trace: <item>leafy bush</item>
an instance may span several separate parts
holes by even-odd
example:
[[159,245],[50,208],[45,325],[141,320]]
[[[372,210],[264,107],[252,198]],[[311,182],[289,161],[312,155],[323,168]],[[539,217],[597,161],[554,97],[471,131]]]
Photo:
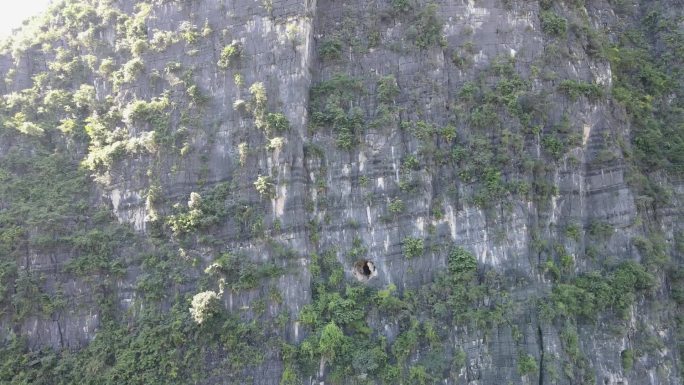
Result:
[[414,41],[417,46],[423,49],[433,46],[443,45],[443,37],[442,35],[443,23],[437,15],[438,7],[436,4],[428,4],[419,14],[415,25],[417,32]]
[[283,132],[289,130],[290,126],[289,121],[285,115],[281,113],[268,113],[266,116],[266,126],[267,132],[271,133],[276,132]]
[[519,354],[517,365],[518,373],[522,376],[534,374],[538,372],[538,365],[536,359],[532,355],[526,354]]
[[174,44],[179,42],[181,37],[174,31],[168,31],[154,30],[152,37],[150,41],[150,47],[153,51],[158,53],[163,52],[170,46]]
[[[6,298],[9,298],[9,294],[11,285],[10,280],[15,275],[17,271],[17,267],[15,262],[5,261],[0,261],[0,306],[4,302]],[[0,250],[3,250],[7,248],[7,245],[0,244]],[[3,238],[10,238],[5,234],[1,234]],[[0,239],[0,242],[2,242],[6,239]]]
[[182,214],[172,215],[167,218],[167,222],[174,234],[178,235],[181,234],[190,232],[202,226],[203,213],[200,208],[196,208],[188,211]]
[[555,160],[559,160],[563,155],[566,151],[565,145],[563,143],[557,136],[553,135],[546,135],[542,137],[542,146],[545,151]]
[[593,237],[601,239],[606,239],[610,237],[614,232],[614,226],[609,223],[595,220],[590,223],[588,230],[588,234]]
[[86,84],[82,84],[73,94],[73,102],[77,108],[86,110],[91,108],[95,106],[96,100],[96,91],[94,87]]
[[137,39],[131,43],[130,49],[133,56],[139,57],[148,49],[148,45],[146,41],[143,39]]
[[625,372],[631,371],[633,367],[634,361],[634,351],[631,349],[626,349],[621,352],[621,360],[622,366]]
[[217,64],[219,68],[224,69],[230,68],[232,66],[239,60],[242,51],[240,43],[236,42],[233,42],[222,49],[219,60]]
[[125,83],[129,83],[136,79],[138,75],[142,73],[145,68],[145,65],[142,59],[138,58],[134,58],[129,61],[125,63],[122,69],[123,76],[123,80]]
[[268,176],[259,175],[254,183],[256,189],[262,197],[271,199],[275,197],[275,187],[273,183],[272,178]]
[[375,374],[381,367],[385,365],[388,358],[386,352],[379,346],[377,346],[372,349],[355,349],[352,354],[351,364],[356,373],[360,373],[362,375]]
[[195,192],[191,193],[190,199],[187,203],[187,208],[183,207],[179,204],[173,205],[176,213],[167,217],[166,222],[176,236],[193,232],[202,228],[206,228],[215,224],[227,215],[227,210],[224,202],[230,193],[228,184],[223,183],[218,185],[203,196]]
[[249,154],[249,147],[247,143],[243,142],[238,144],[238,148],[239,164],[242,166],[246,165],[247,157]]
[[392,0],[391,3],[393,9],[398,12],[405,13],[412,9],[412,7],[411,0]]
[[434,383],[432,377],[427,373],[426,368],[421,365],[417,365],[409,367],[409,383],[419,385],[425,385]]
[[167,111],[171,104],[169,99],[166,95],[162,97],[154,98],[148,102],[143,100],[135,100],[126,107],[123,114],[124,115],[124,119],[128,124],[132,124],[138,121],[143,121],[148,122],[156,129],[165,130],[169,123],[169,115]]
[[15,126],[16,130],[26,135],[33,136],[41,136],[45,133],[44,129],[37,124],[29,121],[25,121]]
[[350,78],[346,75],[336,74],[330,79],[322,82],[313,87],[311,91],[311,128],[317,128],[326,127],[332,129],[336,134],[336,143],[341,149],[350,150],[358,143],[357,134],[361,132],[365,122],[363,110],[358,107],[352,107],[353,103],[363,92],[363,86],[360,80]]
[[424,253],[424,243],[423,239],[410,237],[405,237],[402,242],[402,251],[405,257],[409,259],[420,256]]
[[379,79],[377,84],[378,100],[382,103],[392,103],[399,94],[399,88],[396,79],[394,75],[389,75]]
[[565,235],[570,238],[577,242],[581,239],[582,231],[582,230],[579,224],[575,223],[570,223],[566,226],[565,231]]
[[253,84],[249,88],[249,93],[252,94],[252,100],[254,104],[254,109],[259,110],[266,108],[266,103],[268,99],[266,95],[266,87],[264,87],[264,83],[258,82]]
[[179,33],[183,40],[185,40],[186,44],[194,44],[198,42],[201,36],[197,26],[188,21],[183,21],[179,27]]
[[455,247],[449,254],[447,260],[447,265],[449,273],[453,276],[460,276],[458,277],[471,276],[477,271],[477,260],[474,255],[461,247]]
[[342,128],[338,134],[336,141],[336,145],[342,149],[349,151],[354,148],[358,141],[354,134],[351,130],[346,128]]
[[482,178],[484,183],[482,187],[477,190],[473,198],[475,204],[479,207],[486,208],[491,207],[504,199],[508,191],[507,186],[503,180],[501,171],[491,168],[486,169]]
[[48,90],[45,94],[43,101],[43,105],[50,110],[57,111],[62,108],[66,107],[68,108],[71,103],[72,97],[70,93],[64,90]]
[[662,268],[666,266],[670,260],[670,256],[668,255],[666,241],[660,236],[656,235],[652,235],[648,238],[646,238],[637,236],[632,239],[633,243],[641,255],[643,259],[644,264],[652,268]]
[[223,253],[210,265],[205,270],[206,274],[222,279],[222,287],[233,292],[253,289],[262,284],[264,279],[276,277],[283,273],[283,269],[270,262],[266,263],[255,263],[245,256],[239,255],[232,253]]
[[278,150],[282,148],[286,140],[282,137],[275,137],[270,139],[267,145],[267,149],[273,151]]
[[603,96],[603,91],[602,87],[596,84],[592,83],[587,83],[575,80],[563,80],[558,87],[559,90],[569,96],[573,100],[575,100],[581,96],[585,96],[591,100],[597,100]]
[[567,30],[567,23],[566,19],[562,17],[551,11],[542,11],[539,16],[540,18],[542,31],[550,35],[557,36],[561,36],[566,34]]
[[321,45],[319,51],[321,57],[326,60],[336,60],[340,58],[342,49],[342,43],[338,39],[334,38],[335,39],[329,39],[324,41]]
[[388,209],[390,213],[394,214],[398,214],[404,211],[405,210],[405,206],[404,202],[400,199],[399,198],[395,198],[390,201],[390,202],[388,206]]
[[279,385],[297,385],[301,383],[301,382],[295,371],[292,367],[288,366],[284,370],[281,376],[281,381],[280,379]]
[[557,285],[553,289],[551,300],[553,307],[551,317],[557,316],[564,317],[579,317],[591,320],[595,319],[599,312],[608,309],[612,309],[621,317],[625,317],[628,310],[635,301],[637,293],[645,293],[655,285],[655,278],[640,265],[634,262],[626,262],[621,264],[611,273],[604,275],[594,272],[579,277],[570,283]]
[[392,352],[397,358],[401,362],[405,362],[406,360],[416,348],[419,343],[419,330],[416,324],[412,324],[410,329],[405,331],[397,336],[391,348]]
[[194,295],[191,303],[190,312],[195,322],[200,325],[212,317],[220,311],[220,306],[219,295],[213,291],[204,291]]
[[496,110],[495,105],[487,103],[476,107],[472,111],[469,117],[469,122],[472,126],[476,128],[487,129],[491,130],[499,127],[501,122]]
[[329,361],[333,362],[340,353],[345,343],[345,337],[343,331],[333,322],[329,322],[322,330],[318,346],[319,353]]
[[408,173],[411,171],[417,170],[420,168],[420,164],[416,156],[414,155],[407,155],[403,160],[401,165],[401,169],[402,173]]

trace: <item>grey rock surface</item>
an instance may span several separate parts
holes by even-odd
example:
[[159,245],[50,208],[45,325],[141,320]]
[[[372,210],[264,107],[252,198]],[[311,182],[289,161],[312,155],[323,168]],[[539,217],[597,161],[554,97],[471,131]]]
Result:
[[[224,182],[231,185],[230,210],[249,207],[257,213],[267,237],[243,229],[237,214],[229,215],[210,230],[216,243],[170,244],[198,261],[194,279],[178,290],[195,293],[203,272],[220,252],[235,251],[256,263],[274,262],[285,272],[254,289],[224,294],[223,307],[234,314],[251,307],[273,289],[282,294],[281,304],[268,305],[264,318],[274,318],[282,311],[290,316],[283,337],[295,345],[308,335],[296,319],[303,307],[311,302],[310,254],[335,248],[347,281],[354,282],[354,263],[360,259],[372,261],[378,274],[366,284],[378,290],[394,284],[400,292],[421,289],[447,268],[447,251],[455,244],[475,254],[481,273],[499,276],[511,303],[512,320],[487,331],[455,327],[446,341],[451,353],[462,349],[467,357],[465,367],[437,382],[444,384],[542,384],[661,385],[682,383],[674,318],[675,311],[661,275],[658,290],[648,299],[640,298],[630,310],[625,333],[614,331],[610,315],[577,326],[578,341],[590,380],[567,374],[568,356],[562,339],[563,326],[540,321],[536,300],[548,297],[554,283],[542,269],[546,252],[538,251],[535,240],[562,245],[572,258],[575,273],[589,272],[605,265],[642,258],[632,239],[644,235],[644,219],[655,222],[671,246],[682,229],[681,181],[672,184],[672,203],[644,216],[628,180],[629,164],[620,143],[629,143],[630,122],[623,107],[610,98],[570,100],[556,92],[562,78],[612,86],[611,65],[605,58],[591,56],[579,37],[555,43],[541,30],[538,1],[457,0],[437,1],[437,16],[443,21],[442,42],[421,49],[409,38],[416,23],[412,16],[394,14],[390,1],[197,0],[155,2],[145,23],[150,40],[155,30],[177,31],[184,20],[198,27],[208,24],[214,31],[194,45],[175,43],[160,52],[149,50],[143,53],[144,68],[136,80],[117,86],[97,75],[89,79],[101,101],[109,94],[121,109],[134,100],[150,100],[170,89],[172,130],[185,130],[190,151],[185,155],[142,152],[119,159],[107,173],[93,172],[91,203],[105,203],[119,222],[131,225],[133,242],[119,253],[132,262],[123,276],[114,278],[119,309],[135,312],[140,294],[135,284],[144,271],[133,256],[153,249],[151,211],[170,216],[176,203],[185,205],[192,192],[208,191]],[[554,163],[544,159],[540,136],[523,135],[519,153],[547,164],[539,173],[521,164],[508,167],[502,176],[507,182],[520,181],[530,186],[543,179],[556,189],[547,201],[506,192],[503,202],[484,208],[473,200],[482,185],[462,179],[463,166],[434,159],[453,150],[450,144],[435,138],[429,147],[404,125],[421,121],[440,127],[454,126],[460,141],[482,135],[498,146],[503,146],[503,131],[518,133],[529,129],[514,118],[490,129],[473,127],[457,106],[460,93],[469,82],[493,87],[498,79],[488,71],[493,63],[510,61],[516,72],[529,81],[529,93],[546,94],[544,113],[551,124],[561,124],[566,115],[568,134],[580,138]],[[68,305],[57,317],[30,316],[18,324],[0,314],[0,329],[27,336],[31,347],[77,350],[96,338],[101,322],[95,303],[94,283],[65,273],[61,268],[72,256],[68,251],[47,255],[30,252],[22,269],[45,272],[47,292],[60,285]],[[338,74],[357,79],[364,89],[342,103],[361,112],[364,122],[352,149],[340,148],[333,127],[316,127],[312,122],[314,87]],[[279,134],[284,144],[272,150],[267,148],[269,138],[255,124],[254,114],[234,106],[251,100],[249,87],[257,82],[265,85],[268,112],[285,114],[291,128]],[[12,84],[2,84],[3,94],[31,87],[32,76],[48,68],[29,50],[20,58],[0,56],[0,74],[16,68]],[[590,0],[579,10],[560,4],[568,18],[586,18],[591,25],[609,31],[620,20],[609,1]],[[194,119],[185,122],[181,112],[187,103],[176,73],[167,69],[170,62],[192,71],[189,76],[207,100]],[[279,384],[284,365],[280,356],[268,350],[263,362],[243,383]],[[400,92],[391,100],[389,117],[383,120],[377,82],[385,76],[393,76]],[[621,353],[645,338],[659,341],[656,348],[642,352],[629,372],[622,367]],[[127,54],[115,50],[116,24],[97,32],[97,37],[120,65]],[[234,41],[242,48],[238,62],[226,70],[217,67],[222,48]],[[400,327],[379,315],[368,319],[375,331],[393,341]],[[425,253],[406,259],[402,247],[407,237],[424,239]],[[522,376],[517,365],[520,352],[533,356],[541,370]],[[262,197],[253,187],[258,175],[269,176],[274,186],[274,197]],[[601,243],[589,234],[590,225],[600,222],[611,230]],[[149,189],[158,186],[164,199],[152,207],[146,201]],[[325,57],[322,51],[330,41],[341,41],[339,56]],[[131,137],[143,135],[150,127],[124,122]],[[219,367],[203,384],[228,384]],[[402,164],[409,156],[417,156],[422,164],[407,173]],[[406,205],[403,211],[392,214],[387,206],[397,197]],[[134,13],[132,0],[113,2],[124,13]],[[576,241],[564,236],[571,223],[582,229]],[[284,258],[272,247],[273,241],[295,252]],[[417,185],[413,190],[401,187],[407,177]],[[332,383],[323,378],[309,378],[306,383]],[[608,150],[614,155],[608,161],[596,160]],[[2,141],[0,155],[15,144]],[[464,57],[468,64],[454,65],[456,56]],[[598,249],[596,257],[587,257],[586,249]],[[418,350],[409,360],[419,362],[422,353]],[[566,52],[554,57],[550,46]],[[355,243],[363,245],[362,255],[354,251]],[[414,14],[427,7],[419,3]]]

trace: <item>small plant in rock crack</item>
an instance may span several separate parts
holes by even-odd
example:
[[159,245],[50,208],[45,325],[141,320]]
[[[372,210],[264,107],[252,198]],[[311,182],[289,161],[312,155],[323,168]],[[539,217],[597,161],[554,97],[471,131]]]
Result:
[[254,183],[256,189],[262,197],[267,198],[275,198],[275,186],[270,176],[259,175],[257,179]]
[[424,243],[423,239],[410,237],[406,237],[402,242],[402,249],[404,256],[408,259],[414,258],[422,255],[424,251]]
[[388,206],[388,209],[390,213],[394,214],[398,214],[404,211],[405,209],[405,204],[402,200],[398,198],[393,198],[390,202]]
[[232,66],[237,62],[241,55],[241,45],[237,42],[232,42],[232,43],[223,48],[219,60],[217,64],[220,69],[226,69]]

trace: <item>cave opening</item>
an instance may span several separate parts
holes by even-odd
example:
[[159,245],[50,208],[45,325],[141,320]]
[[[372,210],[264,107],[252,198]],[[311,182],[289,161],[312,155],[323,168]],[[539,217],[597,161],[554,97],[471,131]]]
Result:
[[363,271],[362,273],[367,276],[370,276],[371,272],[370,267],[369,268],[368,263],[364,263],[363,266]]
[[377,270],[374,263],[368,260],[360,260],[355,263],[353,271],[355,277],[361,282],[365,282],[376,276],[377,276]]

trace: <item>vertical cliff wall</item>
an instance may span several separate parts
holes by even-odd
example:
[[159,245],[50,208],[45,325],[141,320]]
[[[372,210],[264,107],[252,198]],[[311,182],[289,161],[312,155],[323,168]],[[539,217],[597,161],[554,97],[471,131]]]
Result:
[[0,105],[0,327],[3,331],[0,378],[5,383],[392,384],[674,384],[682,381],[682,195],[681,4],[675,1],[390,1],[93,1],[59,1],[43,16],[30,21],[5,44],[0,59],[2,101]]

